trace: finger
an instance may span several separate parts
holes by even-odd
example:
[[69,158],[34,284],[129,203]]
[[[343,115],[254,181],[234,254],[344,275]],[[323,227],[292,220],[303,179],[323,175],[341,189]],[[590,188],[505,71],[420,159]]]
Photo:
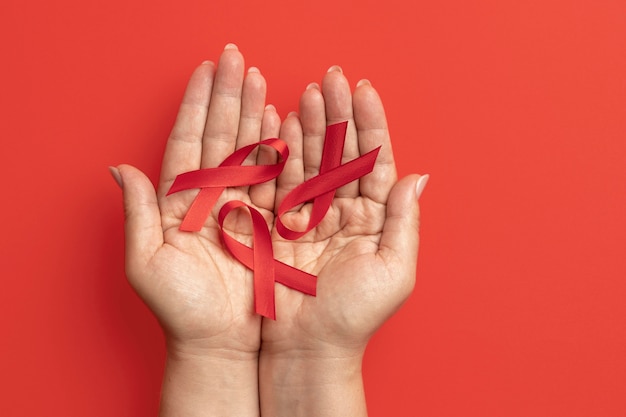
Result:
[[303,149],[302,142],[303,136],[301,124],[297,114],[293,112],[287,116],[280,129],[280,138],[287,143],[289,150],[289,157],[282,172],[277,179],[275,207],[278,207],[280,203],[288,193],[300,184],[304,182]]
[[[249,195],[252,203],[258,207],[273,212],[276,192],[276,179],[267,182],[251,186],[249,190]],[[279,137],[281,124],[280,118],[273,105],[268,105],[264,112],[261,130],[261,140]],[[278,159],[276,151],[266,146],[262,146],[258,151],[256,165],[271,165],[276,163]]]
[[[353,118],[352,96],[349,84],[340,67],[332,66],[322,80],[322,90],[325,102],[327,125],[334,124],[339,122],[348,121],[348,125],[342,159],[342,165],[360,156],[356,129]],[[359,185],[357,180],[338,189],[336,195],[338,197],[344,197],[353,198],[358,196],[359,190]]]
[[215,70],[214,64],[207,61],[198,67],[191,76],[181,103],[177,118],[167,143],[163,159],[159,189],[159,196],[164,196],[177,175],[184,172],[199,169],[202,150],[202,141]]
[[[260,139],[264,111],[266,92],[266,83],[264,78],[256,67],[250,67],[244,79],[243,84],[239,125],[235,148],[239,149],[245,146],[258,143]],[[248,165],[255,164],[258,150],[255,148],[246,158],[243,164]],[[249,194],[249,186],[243,186],[238,188],[246,194]]]
[[379,247],[379,254],[384,260],[387,265],[393,265],[395,269],[390,272],[395,276],[413,277],[406,284],[413,286],[419,241],[419,207],[418,203],[419,193],[423,188],[424,182],[428,180],[428,176],[410,175],[397,182],[391,190],[387,204],[387,211]]
[[[251,67],[248,72],[244,80],[243,85],[241,104],[241,113],[236,145],[236,149],[255,143],[259,142],[261,134],[262,122],[263,122],[266,93],[266,82],[264,78],[256,67]],[[246,163],[251,164],[256,161],[256,151],[247,156]]]
[[381,147],[372,173],[361,178],[359,183],[361,195],[379,203],[386,203],[391,187],[397,182],[397,175],[386,118],[382,102],[376,91],[367,80],[361,80],[358,84],[353,96],[354,119],[358,135],[358,142],[361,154],[365,154],[379,146]]
[[145,266],[163,243],[163,237],[160,213],[154,188],[150,180],[140,170],[128,165],[121,165],[117,168],[121,177],[124,201],[127,271],[130,279],[136,275],[135,271]]
[[300,98],[300,117],[303,133],[303,153],[304,175],[305,180],[318,175],[320,168],[321,158],[323,150],[326,127],[326,119],[324,99],[319,85],[315,83],[310,83]]
[[244,74],[244,62],[243,57],[234,44],[228,44],[220,57],[215,76],[203,138],[201,167],[205,168],[218,166],[223,160],[235,150],[239,125]]

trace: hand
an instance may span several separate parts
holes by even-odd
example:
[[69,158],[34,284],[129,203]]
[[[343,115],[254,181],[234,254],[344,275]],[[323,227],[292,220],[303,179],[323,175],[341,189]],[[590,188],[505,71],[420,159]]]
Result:
[[[161,176],[157,193],[148,178],[136,168],[126,165],[113,169],[114,175],[119,174],[123,187],[126,218],[126,268],[129,282],[158,318],[165,332],[168,345],[168,360],[162,398],[162,414],[177,413],[214,413],[226,415],[258,416],[258,377],[257,373],[261,318],[254,313],[252,273],[236,260],[224,249],[219,236],[219,227],[215,220],[217,211],[226,200],[242,200],[256,207],[272,223],[275,184],[258,185],[249,189],[226,189],[201,232],[183,232],[178,229],[197,191],[191,190],[165,196],[177,174],[202,168],[218,166],[234,150],[266,138],[279,136],[280,120],[272,106],[265,109],[266,84],[261,74],[253,67],[244,77],[244,62],[241,54],[234,45],[227,45],[216,68],[211,62],[202,63],[195,71],[190,80],[164,154]],[[245,212],[237,211],[229,216],[229,224],[235,225],[228,233],[243,241],[250,236]],[[271,157],[266,150],[251,154],[249,163]]]
[[[418,196],[428,177],[410,176],[398,181],[383,106],[377,93],[367,80],[360,81],[352,95],[347,80],[338,67],[332,67],[324,77],[321,89],[312,83],[301,96],[299,117],[291,113],[283,123],[279,136],[289,144],[290,157],[282,174],[277,178],[276,207],[287,193],[300,183],[318,174],[326,125],[349,120],[342,163],[356,158],[378,146],[382,146],[372,173],[339,189],[327,214],[316,228],[296,241],[285,240],[274,231],[274,252],[277,259],[318,276],[317,297],[311,297],[279,285],[276,289],[277,321],[263,319],[260,370],[262,414],[278,416],[315,415],[366,415],[361,376],[361,363],[366,344],[375,331],[397,310],[410,294],[414,285],[418,246]],[[306,204],[297,211],[285,214],[281,220],[291,229],[302,230],[307,225],[311,204]]]
[[[312,231],[296,241],[286,240],[273,233],[275,255],[278,259],[318,276],[317,298],[276,285],[278,321],[264,320],[262,329],[263,349],[283,350],[344,349],[363,349],[369,338],[382,323],[394,313],[411,292],[414,284],[418,245],[418,209],[416,187],[419,176],[413,175],[398,182],[383,106],[374,88],[365,80],[360,83],[352,96],[347,80],[337,66],[324,76],[322,91],[314,83],[302,94],[299,118],[293,113],[284,121],[280,134],[290,147],[290,158],[277,183],[277,204],[295,186],[318,173],[326,125],[349,120],[342,163],[356,158],[378,146],[382,146],[372,173],[337,190],[334,201],[322,222]],[[301,230],[307,224],[310,207],[309,203],[296,212],[286,214],[282,221],[292,229]]]

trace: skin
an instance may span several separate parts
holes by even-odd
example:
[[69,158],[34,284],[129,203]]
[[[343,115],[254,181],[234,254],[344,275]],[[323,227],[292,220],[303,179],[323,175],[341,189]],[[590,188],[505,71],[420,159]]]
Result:
[[[379,326],[397,310],[413,289],[417,259],[419,215],[416,187],[419,176],[413,175],[398,181],[383,106],[378,94],[366,79],[359,82],[353,93],[340,68],[334,67],[324,76],[321,87],[313,82],[301,96],[299,114],[291,113],[282,124],[273,106],[265,106],[266,87],[264,78],[254,67],[245,74],[243,57],[234,45],[227,45],[217,65],[206,61],[192,74],[164,155],[161,176],[157,190],[140,170],[125,164],[112,170],[122,184],[126,219],[126,266],[129,282],[158,318],[166,334],[168,353],[163,386],[161,415],[296,416],[367,415],[360,368],[366,344]],[[275,288],[278,321],[268,320],[254,314],[252,273],[227,253],[220,240],[216,219],[219,208],[228,200],[242,200],[261,211],[272,233],[275,258],[318,276],[317,297],[311,297],[277,284]],[[343,159],[345,163],[382,144],[373,173],[339,189],[328,213],[316,229],[296,241],[283,240],[274,229],[274,210],[293,187],[318,173],[326,124],[349,120]],[[191,190],[165,196],[176,175],[201,168],[214,167],[236,149],[269,137],[279,137],[289,144],[290,156],[282,174],[275,180],[262,184],[225,190],[201,232],[181,232],[178,228],[196,192]],[[251,243],[249,215],[242,209],[231,213],[225,225],[228,233],[247,245]],[[281,218],[288,227],[301,230],[309,219],[310,203],[285,215]],[[276,162],[275,152],[262,148],[249,157],[248,163],[267,164]]]
[[[278,258],[318,276],[318,296],[313,298],[277,285],[276,292],[278,321],[263,320],[260,362],[260,382],[262,414],[276,416],[314,416],[367,415],[362,384],[361,363],[367,342],[377,329],[394,313],[410,294],[414,284],[418,242],[418,207],[415,191],[417,176],[411,176],[398,182],[384,110],[379,96],[368,81],[361,80],[352,94],[347,80],[339,67],[332,67],[323,79],[321,87],[311,83],[300,99],[300,116],[292,114],[283,122],[280,135],[289,145],[293,158],[278,179],[276,194],[278,203],[298,183],[318,174],[325,129],[328,124],[349,120],[343,159],[344,163],[382,145],[373,173],[339,189],[327,214],[315,230],[296,241],[286,241],[274,232],[275,252]],[[292,228],[301,229],[308,219],[308,206],[283,217],[284,222]]]

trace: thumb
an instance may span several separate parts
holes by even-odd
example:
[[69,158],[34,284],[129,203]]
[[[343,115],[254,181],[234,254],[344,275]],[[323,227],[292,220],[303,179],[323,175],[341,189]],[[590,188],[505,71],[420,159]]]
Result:
[[150,180],[138,169],[129,165],[121,165],[117,167],[111,167],[111,172],[122,188],[123,192],[125,219],[125,233],[127,274],[132,275],[133,270],[137,267],[145,265],[152,257],[163,243],[163,234],[161,224],[161,218],[155,190]]
[[[417,261],[417,255],[419,243],[419,210],[418,199],[430,176],[410,175],[397,182],[392,188],[387,201],[387,212],[380,243],[380,255],[388,262],[399,262],[403,272],[410,272],[414,278],[414,273]],[[408,270],[404,271],[405,266]]]

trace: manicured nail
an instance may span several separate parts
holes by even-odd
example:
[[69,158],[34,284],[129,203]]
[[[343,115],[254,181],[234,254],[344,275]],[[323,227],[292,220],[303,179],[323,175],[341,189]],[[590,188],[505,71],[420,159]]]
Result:
[[248,69],[248,73],[260,73],[260,70],[256,67],[251,67]]
[[362,80],[358,81],[357,86],[358,87],[365,85],[370,85],[371,87],[371,82],[369,80],[365,79],[360,79]]
[[265,107],[265,110],[268,111],[276,111],[276,110],[275,106],[271,104],[267,104]]
[[315,82],[311,82],[313,83],[308,84],[305,90],[314,89],[320,90],[320,85]]
[[298,117],[298,113],[294,111],[292,111],[288,113],[287,117],[293,117],[291,116]]
[[109,170],[112,176],[121,189],[122,187],[123,189],[123,183],[121,175],[118,168],[113,166],[109,166]]
[[238,46],[233,43],[229,43],[225,45],[224,49],[227,50],[231,49],[234,50],[238,50]]
[[335,71],[342,73],[343,73],[342,69],[341,67],[337,65],[334,65],[330,67],[327,72],[330,72],[328,73]]
[[212,64],[212,61],[208,60],[203,61],[201,64],[204,65]]
[[426,175],[422,175],[419,179],[416,185],[416,198],[419,199],[429,179],[429,175],[427,173]]

